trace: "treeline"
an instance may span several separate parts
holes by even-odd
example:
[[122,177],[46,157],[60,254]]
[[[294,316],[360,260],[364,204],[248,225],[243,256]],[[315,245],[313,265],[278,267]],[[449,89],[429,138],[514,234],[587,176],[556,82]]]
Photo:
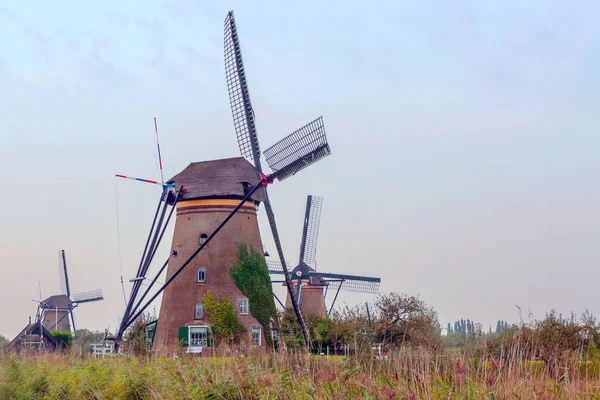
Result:
[[[447,325],[446,335],[461,335],[465,336],[479,334],[484,334],[483,326],[469,319],[461,319],[454,322],[453,324],[449,322]],[[490,326],[486,334],[496,334],[498,335],[503,333],[507,330],[516,326],[515,324],[509,325],[507,321],[502,320],[498,320],[494,331],[492,331],[492,327]]]

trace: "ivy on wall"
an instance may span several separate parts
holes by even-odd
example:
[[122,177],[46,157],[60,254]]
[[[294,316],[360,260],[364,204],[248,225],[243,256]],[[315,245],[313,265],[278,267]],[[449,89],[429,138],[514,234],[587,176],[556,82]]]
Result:
[[235,335],[245,331],[244,327],[239,321],[236,313],[231,303],[227,298],[215,299],[209,290],[203,297],[204,308],[207,315],[211,322],[211,326],[212,332],[216,339],[230,341],[234,339]]
[[277,313],[272,292],[272,286],[266,263],[263,254],[256,252],[252,246],[249,250],[245,244],[241,243],[238,248],[238,259],[236,264],[230,269],[230,273],[237,286],[249,299],[249,310],[251,315],[256,318],[262,326],[268,344],[272,345],[272,340],[270,328],[270,318],[277,319]]

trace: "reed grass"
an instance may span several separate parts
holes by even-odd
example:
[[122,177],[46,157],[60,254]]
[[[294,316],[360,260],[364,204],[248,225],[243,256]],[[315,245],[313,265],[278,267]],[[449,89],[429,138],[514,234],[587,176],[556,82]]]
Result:
[[372,355],[345,358],[339,357],[311,356],[304,354],[268,354],[229,358],[219,357],[142,358],[123,356],[101,359],[65,354],[26,355],[0,354],[0,399],[315,399],[509,399],[600,398],[600,376],[597,362],[590,360],[586,361],[571,355],[558,361],[560,375],[553,377],[544,363],[520,351],[519,343],[514,343],[506,355],[494,358],[490,354],[470,355],[463,351],[449,355],[422,349],[404,349],[396,351],[386,360],[377,359]]

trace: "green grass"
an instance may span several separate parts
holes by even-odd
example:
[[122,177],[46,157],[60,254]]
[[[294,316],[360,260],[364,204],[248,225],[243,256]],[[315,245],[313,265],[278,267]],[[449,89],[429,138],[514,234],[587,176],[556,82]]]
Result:
[[122,356],[98,360],[67,355],[20,356],[14,355],[0,355],[0,399],[269,399],[422,399],[438,399],[573,398],[600,398],[600,382],[597,364],[566,360],[561,366],[565,371],[558,380],[551,379],[543,363],[530,360],[510,361],[490,358],[472,359],[439,357],[427,351],[407,350],[393,353],[389,360],[376,360],[368,356],[360,360],[353,358],[283,355],[266,355],[250,357],[226,358],[195,357],[144,359]]

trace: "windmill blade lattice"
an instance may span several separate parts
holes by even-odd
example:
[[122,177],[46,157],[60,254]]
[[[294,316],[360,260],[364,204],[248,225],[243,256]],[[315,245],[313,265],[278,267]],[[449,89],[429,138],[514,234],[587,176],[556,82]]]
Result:
[[98,290],[94,290],[80,293],[72,295],[72,300],[78,304],[90,302],[103,300],[103,294],[101,289],[96,289]]
[[250,98],[242,57],[240,45],[233,11],[229,11],[225,21],[224,36],[225,68],[227,85],[235,130],[240,151],[243,157],[254,163],[257,169],[261,170],[260,165],[260,149],[257,136],[254,118],[254,114]]
[[281,181],[332,153],[327,142],[324,125],[322,117],[319,117],[286,137],[263,152],[268,165],[275,173],[276,178]]
[[322,197],[309,195],[307,199],[307,203],[300,254],[300,263],[304,262],[306,264],[314,268],[320,222],[323,198]]
[[70,290],[68,280],[68,275],[66,267],[66,262],[64,254],[64,250],[60,250],[58,253],[59,275],[61,294],[66,294],[64,295],[70,296]]
[[332,288],[339,288],[345,291],[364,293],[374,294],[378,293],[380,284],[380,278],[361,276],[357,276],[341,274],[337,274],[314,272],[309,272],[309,277],[317,277],[328,284]]
[[[280,261],[270,260],[266,260],[267,267],[269,272],[271,273],[278,274],[283,274],[283,270],[282,265]],[[287,267],[290,271],[292,268],[291,264],[287,263]]]

